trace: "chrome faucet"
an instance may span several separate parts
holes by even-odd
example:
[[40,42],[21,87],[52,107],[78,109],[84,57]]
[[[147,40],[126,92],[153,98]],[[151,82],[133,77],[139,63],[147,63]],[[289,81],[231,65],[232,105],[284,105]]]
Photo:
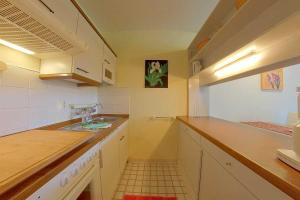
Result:
[[81,114],[82,122],[83,123],[89,123],[93,120],[92,115],[92,113],[96,112],[96,106],[94,106],[90,107],[82,108]]
[[95,104],[91,105],[70,105],[71,107],[71,118],[75,117],[76,116],[80,116],[82,120],[82,123],[89,123],[93,120],[92,115],[94,113],[98,110],[97,109],[98,104]]

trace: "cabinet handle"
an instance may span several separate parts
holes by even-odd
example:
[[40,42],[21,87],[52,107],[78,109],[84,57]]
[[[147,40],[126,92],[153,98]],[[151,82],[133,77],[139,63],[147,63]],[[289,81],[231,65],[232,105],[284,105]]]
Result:
[[120,139],[121,142],[125,137],[126,136],[122,136]]
[[112,64],[106,59],[104,61],[108,64]]
[[89,72],[85,70],[78,67],[76,69],[85,73],[89,73]]
[[49,11],[50,12],[53,14],[55,13],[48,5],[41,0],[39,0],[41,4],[42,3]]
[[225,166],[232,166],[232,164],[233,163],[229,162],[224,163],[227,165]]

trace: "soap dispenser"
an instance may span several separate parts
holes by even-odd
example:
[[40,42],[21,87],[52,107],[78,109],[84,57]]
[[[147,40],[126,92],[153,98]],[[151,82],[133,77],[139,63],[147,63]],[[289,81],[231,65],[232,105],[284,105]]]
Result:
[[[279,159],[292,167],[300,171],[300,122],[299,120],[295,126],[294,126],[293,130],[293,134],[292,138],[293,142],[292,148],[294,148],[290,150],[288,149],[278,149],[277,151],[277,155]],[[297,100],[298,104],[298,119],[300,119],[300,87],[297,88],[298,98]]]

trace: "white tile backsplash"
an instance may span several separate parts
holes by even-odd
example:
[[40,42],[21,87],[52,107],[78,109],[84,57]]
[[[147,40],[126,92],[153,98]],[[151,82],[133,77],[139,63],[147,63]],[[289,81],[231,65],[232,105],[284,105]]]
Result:
[[4,74],[0,72],[0,87],[2,84],[2,74]]
[[31,129],[71,119],[70,118],[70,111],[69,104],[90,104],[98,102],[97,88],[93,87],[78,87],[73,83],[60,80],[43,81],[39,79],[39,73],[16,67],[11,66],[6,70],[0,73],[0,136]]
[[29,128],[29,120],[28,115],[29,109],[25,108],[20,108],[18,109],[0,109],[0,135],[8,134],[12,133],[16,130],[21,131],[30,129]]
[[29,101],[28,89],[24,88],[18,88],[10,87],[2,86],[4,87],[0,87],[0,109],[17,108],[24,108],[28,107]]
[[99,101],[102,103],[103,107],[101,110],[102,113],[119,114],[130,114],[130,106],[131,100],[129,92],[127,88],[116,88],[110,87],[112,88],[100,88],[98,92],[99,92]]
[[2,72],[2,85],[5,86],[15,87],[24,88],[29,88],[29,79],[33,72],[29,70],[24,70],[24,69],[13,66],[8,66],[8,69]]

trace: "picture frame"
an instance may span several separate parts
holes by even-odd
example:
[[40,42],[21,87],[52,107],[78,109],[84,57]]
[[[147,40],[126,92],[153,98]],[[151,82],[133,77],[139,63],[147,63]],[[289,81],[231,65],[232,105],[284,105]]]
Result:
[[284,75],[282,67],[281,69],[278,69],[262,73],[261,74],[261,90],[270,91],[279,91],[283,90],[284,86]]
[[168,88],[168,60],[145,60],[145,88]]

